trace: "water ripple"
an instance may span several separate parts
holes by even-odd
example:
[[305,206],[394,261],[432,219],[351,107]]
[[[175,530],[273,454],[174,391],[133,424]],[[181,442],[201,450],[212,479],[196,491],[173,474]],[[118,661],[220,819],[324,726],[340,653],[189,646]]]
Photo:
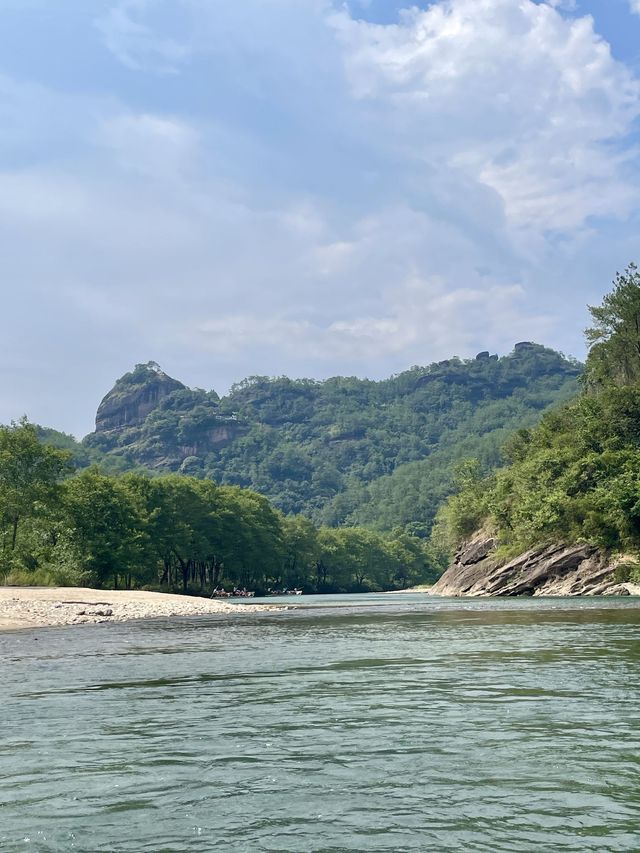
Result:
[[358,611],[292,611],[275,618],[207,619],[62,629],[0,636],[0,848],[4,851],[121,853],[207,851],[279,851],[329,853],[344,851],[440,851],[610,853],[639,850],[640,831],[640,608],[637,602],[525,601],[444,602],[407,611],[398,604]]

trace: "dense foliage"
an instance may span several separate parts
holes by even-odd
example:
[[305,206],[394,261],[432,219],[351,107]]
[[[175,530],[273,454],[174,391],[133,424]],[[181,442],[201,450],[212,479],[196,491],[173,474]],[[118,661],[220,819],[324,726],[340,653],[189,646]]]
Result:
[[438,567],[426,542],[402,532],[387,537],[358,527],[338,530],[319,528],[301,517],[286,518],[263,497],[248,489],[180,475],[150,476],[144,473],[108,474],[93,466],[73,474],[70,451],[46,444],[35,427],[25,421],[0,429],[0,581],[29,584],[48,583],[157,588],[205,593],[218,586],[251,588],[259,592],[296,586],[320,592],[402,588],[434,578]]
[[524,343],[503,359],[484,353],[471,360],[452,359],[425,367],[417,367],[382,382],[339,377],[324,382],[253,377],[233,387],[228,396],[180,387],[163,397],[152,411],[135,421],[129,412],[136,389],[142,401],[158,380],[158,365],[141,366],[118,382],[102,406],[112,414],[121,404],[121,427],[99,431],[86,438],[78,453],[103,454],[103,464],[119,470],[143,466],[158,471],[172,471],[253,489],[265,495],[285,514],[304,514],[320,525],[364,525],[386,531],[399,527],[427,535],[436,510],[451,491],[451,470],[459,460],[473,454],[488,470],[500,464],[503,439],[516,428],[536,424],[544,410],[575,395],[581,366],[542,346]]
[[511,464],[484,479],[478,464],[469,464],[460,472],[458,492],[440,512],[434,537],[451,549],[484,524],[495,529],[505,548],[521,548],[550,541],[590,542],[610,551],[640,553],[640,278],[634,266],[615,278],[613,293],[606,297],[602,307],[590,308],[595,326],[586,333],[591,346],[587,362],[585,390],[577,400],[544,416],[538,427],[516,431],[504,449]]
[[630,264],[623,274],[617,273],[612,291],[605,296],[602,305],[589,308],[593,324],[585,333],[590,349],[586,374],[587,384],[592,388],[605,387],[612,384],[622,386],[640,382],[640,274],[635,264]]

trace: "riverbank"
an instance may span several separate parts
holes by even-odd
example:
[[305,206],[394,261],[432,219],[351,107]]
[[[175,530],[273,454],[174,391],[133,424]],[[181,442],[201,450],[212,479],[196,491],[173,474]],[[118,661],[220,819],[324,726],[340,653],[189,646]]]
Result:
[[424,585],[420,585],[400,590],[394,590],[386,591],[385,595],[386,594],[392,595],[414,593],[429,593],[433,586],[433,584],[426,584]]
[[[108,590],[68,587],[0,587],[0,630],[114,622],[161,617],[184,616],[194,616],[239,612],[239,606],[226,601],[145,591]],[[274,606],[242,604],[242,613],[281,609]]]
[[555,543],[538,545],[509,559],[500,556],[495,536],[480,530],[476,535],[466,542],[456,554],[452,563],[430,591],[432,595],[448,597],[469,596],[493,597],[498,596],[624,596],[637,595],[640,590],[638,583],[622,580],[624,564],[635,565],[636,555],[614,555],[589,543]]

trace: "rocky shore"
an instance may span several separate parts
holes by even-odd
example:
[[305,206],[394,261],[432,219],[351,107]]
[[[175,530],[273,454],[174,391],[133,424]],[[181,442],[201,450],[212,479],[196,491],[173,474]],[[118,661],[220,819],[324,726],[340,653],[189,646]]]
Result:
[[464,545],[456,555],[453,563],[431,589],[429,594],[444,596],[555,596],[640,595],[640,585],[620,582],[616,579],[616,563],[594,546],[584,544],[569,546],[561,544],[552,544],[532,549],[508,561],[500,560],[496,555],[496,539],[480,534]]
[[0,630],[108,622],[119,622],[157,617],[188,616],[269,611],[280,608],[263,605],[238,605],[223,601],[190,596],[175,595],[144,591],[108,591],[84,588],[54,588],[0,587]]

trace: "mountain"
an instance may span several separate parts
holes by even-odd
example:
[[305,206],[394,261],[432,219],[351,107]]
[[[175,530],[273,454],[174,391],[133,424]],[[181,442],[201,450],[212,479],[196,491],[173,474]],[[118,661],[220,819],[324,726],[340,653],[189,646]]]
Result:
[[95,432],[86,437],[75,455],[102,459],[105,467],[118,470],[141,467],[164,472],[173,471],[252,488],[270,498],[283,512],[304,514],[319,522],[336,525],[360,523],[385,529],[404,525],[426,535],[436,510],[450,492],[454,463],[473,455],[488,470],[500,464],[503,439],[515,429],[534,425],[546,409],[575,395],[582,365],[536,343],[520,342],[509,355],[500,358],[485,351],[469,361],[456,358],[409,370],[383,381],[338,377],[322,381],[254,376],[236,385],[222,399],[213,391],[191,389],[166,374],[153,362],[139,366],[118,380],[98,408]]

